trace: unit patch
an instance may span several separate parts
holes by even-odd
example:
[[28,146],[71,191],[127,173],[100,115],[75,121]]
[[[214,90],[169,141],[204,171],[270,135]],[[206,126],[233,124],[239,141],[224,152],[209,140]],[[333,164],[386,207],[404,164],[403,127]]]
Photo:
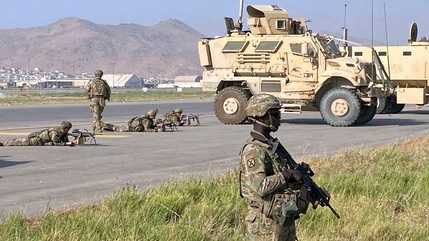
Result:
[[250,168],[254,168],[256,165],[256,161],[253,159],[249,159],[247,162],[248,167]]

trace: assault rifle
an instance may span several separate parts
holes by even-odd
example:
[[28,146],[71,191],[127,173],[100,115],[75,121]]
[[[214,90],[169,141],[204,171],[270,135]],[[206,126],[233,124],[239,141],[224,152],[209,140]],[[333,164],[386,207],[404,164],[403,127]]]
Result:
[[158,131],[165,132],[168,131],[173,132],[177,131],[177,125],[174,123],[166,119],[165,120],[161,119],[157,119],[155,123],[157,132]]
[[281,159],[285,159],[289,167],[302,173],[303,175],[303,185],[309,192],[313,206],[314,208],[318,203],[323,207],[328,207],[337,218],[340,218],[339,214],[336,211],[330,204],[330,197],[328,192],[323,188],[318,186],[312,179],[314,173],[311,169],[308,164],[303,163],[299,165],[293,158],[279,141],[276,141],[273,146],[273,152],[278,155]]
[[85,129],[83,130],[78,129],[74,129],[71,133],[68,133],[68,137],[69,136],[75,141],[77,145],[96,145],[96,139],[94,134]]

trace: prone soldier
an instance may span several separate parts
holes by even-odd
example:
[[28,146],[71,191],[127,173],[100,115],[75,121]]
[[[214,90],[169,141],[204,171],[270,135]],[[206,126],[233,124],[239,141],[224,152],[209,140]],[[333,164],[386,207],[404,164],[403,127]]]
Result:
[[89,81],[86,87],[89,100],[90,98],[90,110],[93,114],[93,132],[103,132],[102,125],[102,113],[106,105],[106,100],[110,100],[111,94],[111,90],[109,86],[106,81],[102,79],[103,71],[97,70],[95,73],[95,78]]
[[173,124],[177,126],[182,126],[186,125],[190,126],[193,121],[195,124],[196,125],[200,125],[199,118],[197,115],[193,114],[183,114],[183,109],[179,108],[176,109],[166,114],[166,120]]
[[158,111],[156,108],[155,110],[151,110],[147,112],[144,116],[136,116],[132,118],[127,122],[127,126],[118,126],[111,124],[102,122],[102,126],[103,130],[108,131],[129,132],[153,132],[158,131],[157,123],[156,122],[156,118]]
[[[246,234],[251,241],[293,241],[297,240],[295,222],[301,214],[305,214],[311,201],[315,209],[317,205],[328,206],[337,215],[329,204],[329,194],[323,189],[314,184],[307,174],[311,169],[307,164],[303,163],[296,169],[297,165],[292,159],[277,139],[273,138],[270,134],[279,130],[281,117],[280,109],[282,104],[276,97],[266,94],[262,94],[251,97],[245,110],[249,119],[255,124],[251,133],[251,137],[241,150],[240,173],[240,192],[249,207],[245,220],[246,226]],[[299,169],[304,166],[305,172]]]
[[42,146],[47,145],[64,146],[68,145],[72,146],[77,143],[74,141],[69,141],[68,137],[68,133],[72,127],[72,123],[68,121],[63,121],[59,127],[48,128],[37,132],[30,133],[27,137],[19,138],[9,141],[3,142],[5,143],[0,143],[0,145],[9,146]]

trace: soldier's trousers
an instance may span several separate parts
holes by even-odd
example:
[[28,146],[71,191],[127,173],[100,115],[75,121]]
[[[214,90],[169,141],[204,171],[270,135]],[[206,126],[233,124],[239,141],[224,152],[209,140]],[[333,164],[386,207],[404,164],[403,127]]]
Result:
[[90,108],[91,113],[92,111],[93,117],[93,130],[96,131],[102,131],[102,121],[101,123],[102,117],[102,112],[104,111],[105,105],[105,99],[102,97],[93,97],[92,99],[91,97]]
[[43,146],[43,143],[41,139],[37,137],[30,138],[26,137],[22,137],[24,138],[19,138],[9,141],[4,142],[3,145],[6,146]]
[[276,224],[273,220],[268,218],[257,209],[250,207],[248,209],[248,213],[246,217],[246,235],[249,241],[297,241],[295,221],[293,220],[283,225]]

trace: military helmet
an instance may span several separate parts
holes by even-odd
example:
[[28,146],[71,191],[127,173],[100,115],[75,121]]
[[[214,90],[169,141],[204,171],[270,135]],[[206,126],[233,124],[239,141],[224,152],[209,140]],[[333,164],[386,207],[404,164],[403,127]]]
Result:
[[67,129],[65,128],[70,129],[72,128],[72,123],[68,121],[62,121],[61,124],[61,128],[63,129]]
[[176,113],[183,113],[183,110],[180,108],[175,109],[173,112]]
[[104,74],[102,70],[96,70],[95,73],[95,77],[97,77],[101,78],[103,75]]
[[247,116],[250,117],[261,117],[265,116],[270,109],[280,109],[281,107],[281,103],[279,99],[272,95],[266,94],[261,94],[251,97],[245,110]]
[[146,115],[150,117],[155,117],[157,115],[158,111],[157,109],[153,110],[148,111]]

